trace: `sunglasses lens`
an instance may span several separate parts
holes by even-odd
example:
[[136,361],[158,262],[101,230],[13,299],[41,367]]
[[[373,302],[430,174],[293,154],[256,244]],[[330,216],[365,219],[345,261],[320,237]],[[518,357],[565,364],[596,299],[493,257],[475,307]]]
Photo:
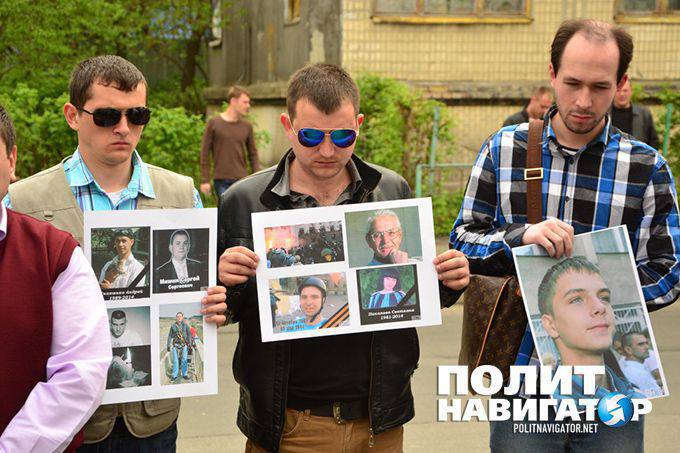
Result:
[[356,138],[356,131],[349,129],[341,129],[339,130],[335,130],[331,132],[331,139],[336,146],[343,148],[349,147],[355,142]]
[[149,122],[151,113],[150,109],[143,107],[138,107],[136,108],[132,108],[127,111],[127,117],[130,123],[134,125],[145,125]]
[[298,131],[298,139],[301,144],[306,147],[313,147],[319,145],[323,140],[325,136],[324,132],[320,130],[308,128],[303,128]]
[[103,109],[97,109],[92,113],[93,121],[97,126],[102,127],[110,127],[118,124],[121,118],[121,111],[114,109],[105,108]]

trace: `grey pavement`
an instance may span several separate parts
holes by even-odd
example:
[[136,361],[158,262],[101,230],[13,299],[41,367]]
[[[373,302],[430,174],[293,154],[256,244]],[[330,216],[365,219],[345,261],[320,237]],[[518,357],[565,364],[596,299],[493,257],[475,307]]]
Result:
[[[443,325],[418,329],[421,353],[419,367],[411,381],[416,404],[416,417],[405,426],[405,452],[447,452],[451,451],[478,452],[488,451],[488,439],[489,431],[487,422],[436,422],[437,402],[436,375],[437,365],[456,365],[460,342],[462,315],[462,302],[442,311]],[[179,431],[178,450],[182,452],[243,452],[245,439],[236,426],[236,415],[238,404],[238,387],[233,378],[231,361],[238,336],[236,325],[219,330],[219,395],[207,397],[184,398],[179,419]],[[647,452],[664,452],[677,451],[680,444],[680,302],[650,315],[668,385],[672,396],[653,400],[653,412],[646,417],[645,444]]]

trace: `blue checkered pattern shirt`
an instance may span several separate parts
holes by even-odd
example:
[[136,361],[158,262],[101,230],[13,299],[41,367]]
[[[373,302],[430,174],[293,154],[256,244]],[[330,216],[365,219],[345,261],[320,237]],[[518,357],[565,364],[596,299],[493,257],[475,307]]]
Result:
[[[542,201],[544,218],[556,218],[572,225],[576,235],[624,224],[628,229],[645,298],[650,311],[670,304],[677,298],[680,291],[680,234],[676,191],[669,165],[656,150],[613,127],[608,117],[601,134],[580,150],[563,148],[558,142],[550,121],[557,111],[554,107],[546,113],[542,144]],[[472,272],[491,275],[506,274],[514,268],[511,249],[521,244],[523,235],[527,228],[526,184],[524,177],[528,123],[503,128],[485,141],[472,169],[462,207],[451,231],[450,245],[468,255]],[[528,324],[515,364],[538,363],[530,330]]]
[[[132,156],[133,172],[129,184],[120,194],[120,198],[114,203],[96,181],[84,162],[77,149],[72,156],[63,163],[67,181],[76,200],[82,211],[121,210],[132,210],[136,208],[138,197],[141,195],[150,198],[155,198],[155,194],[146,164],[142,160],[138,153],[134,151]],[[202,202],[199,193],[194,187],[193,198],[194,208],[203,208]],[[8,194],[2,202],[11,209],[11,201]]]

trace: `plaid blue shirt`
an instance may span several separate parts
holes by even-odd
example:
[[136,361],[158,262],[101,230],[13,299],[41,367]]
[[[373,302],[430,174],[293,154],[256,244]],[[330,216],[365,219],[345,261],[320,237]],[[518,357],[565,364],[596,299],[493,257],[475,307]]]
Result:
[[[119,200],[114,204],[111,199],[96,181],[84,162],[77,149],[72,156],[63,163],[67,181],[76,200],[82,211],[119,210],[132,210],[136,208],[138,198],[140,194],[148,198],[155,198],[155,194],[146,164],[142,160],[138,153],[134,151],[132,156],[133,172],[127,187],[121,192]],[[193,202],[194,208],[203,208],[202,202],[198,192],[194,187],[193,194]],[[8,194],[2,202],[11,209],[11,201]]]
[[[550,120],[558,112],[554,106],[546,113],[542,144],[542,202],[544,219],[556,218],[572,225],[576,235],[625,224],[628,230],[645,299],[650,311],[671,304],[680,292],[680,235],[676,192],[669,165],[656,150],[613,127],[608,117],[601,134],[580,150],[569,150],[558,143]],[[450,245],[469,256],[471,272],[492,275],[506,274],[514,268],[511,249],[522,244],[522,237],[527,228],[526,184],[524,177],[528,123],[501,128],[484,143],[473,167],[461,210],[453,226],[450,238]],[[528,324],[516,363],[523,366],[530,362],[537,363],[530,329]]]

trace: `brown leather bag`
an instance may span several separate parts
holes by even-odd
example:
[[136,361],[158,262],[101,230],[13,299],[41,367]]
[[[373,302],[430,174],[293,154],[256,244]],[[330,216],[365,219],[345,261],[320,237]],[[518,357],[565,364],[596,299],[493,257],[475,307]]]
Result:
[[[509,378],[510,366],[514,364],[527,323],[527,318],[518,281],[515,275],[500,276],[491,276],[476,274],[471,276],[471,281],[464,295],[464,302],[462,340],[458,363],[469,367],[469,374],[480,365],[493,365],[501,371],[505,381]],[[527,206],[528,222],[534,224],[542,221],[541,185],[543,174],[541,155],[543,120],[530,120],[524,178],[527,183]]]

